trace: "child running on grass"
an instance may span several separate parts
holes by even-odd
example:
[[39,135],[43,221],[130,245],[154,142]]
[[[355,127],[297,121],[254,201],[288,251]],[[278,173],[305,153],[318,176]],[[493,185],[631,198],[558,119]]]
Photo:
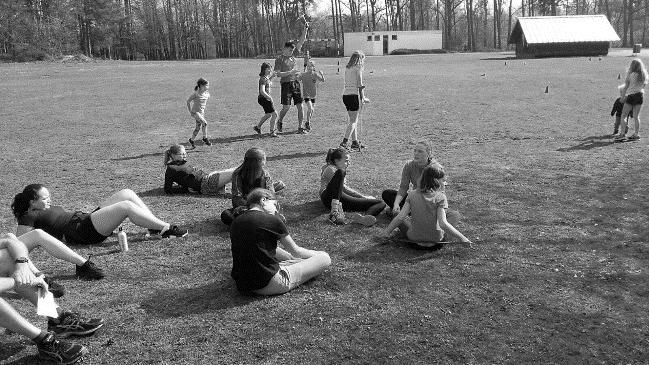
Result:
[[192,148],[196,148],[195,139],[202,128],[203,137],[202,139],[206,146],[211,146],[211,143],[207,136],[207,122],[204,116],[206,103],[210,96],[209,89],[209,82],[203,78],[199,78],[192,94],[190,96],[187,101],[187,107],[191,116],[195,118],[196,126],[189,141]]
[[401,237],[426,247],[444,240],[445,236],[445,231],[458,238],[464,243],[472,242],[462,234],[447,221],[446,212],[448,208],[447,198],[444,191],[444,180],[445,174],[443,168],[439,165],[429,165],[423,170],[419,184],[419,188],[409,194],[403,207],[384,231],[384,235],[388,237],[395,228],[399,228]]
[[[620,134],[616,136],[615,141],[622,141],[624,140],[633,141],[640,139],[639,131],[640,127],[640,114],[643,102],[644,88],[648,81],[648,76],[646,68],[640,59],[635,59],[630,62],[623,90],[624,100],[624,105],[621,117]],[[634,134],[625,139],[625,133],[627,125],[626,119],[632,111],[634,124]]]
[[277,117],[277,112],[275,111],[272,98],[270,94],[270,88],[272,85],[271,81],[275,74],[270,63],[265,62],[261,65],[260,80],[259,78],[258,89],[259,93],[258,98],[258,102],[262,107],[265,113],[257,125],[252,128],[260,135],[262,134],[261,129],[262,125],[270,118],[270,137],[279,137],[275,131],[275,121]]
[[306,116],[305,129],[310,132],[311,128],[310,124],[314,110],[314,106],[316,101],[317,83],[326,81],[321,70],[316,71],[316,66],[314,61],[310,60],[308,63],[306,72],[301,75],[301,79],[303,84],[303,96],[307,111]]

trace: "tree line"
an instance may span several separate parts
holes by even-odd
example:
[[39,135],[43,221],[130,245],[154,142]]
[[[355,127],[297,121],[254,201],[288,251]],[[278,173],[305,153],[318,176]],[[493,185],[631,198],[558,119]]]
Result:
[[298,38],[305,17],[311,24],[308,39],[326,39],[308,42],[306,47],[314,55],[334,56],[342,51],[343,34],[347,32],[390,30],[443,30],[444,49],[473,51],[507,49],[507,39],[518,16],[605,14],[622,39],[621,46],[647,42],[649,0],[339,0],[319,0],[329,7],[327,13],[314,13],[315,0],[1,0],[0,5],[0,60],[31,60],[79,53],[94,57],[129,60],[168,60],[264,56],[278,53],[286,40]]

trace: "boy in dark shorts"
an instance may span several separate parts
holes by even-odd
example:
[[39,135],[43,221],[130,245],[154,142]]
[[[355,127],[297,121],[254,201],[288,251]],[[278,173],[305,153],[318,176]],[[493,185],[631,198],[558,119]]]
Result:
[[292,100],[298,111],[298,118],[299,124],[298,133],[303,134],[308,133],[302,126],[304,115],[302,105],[303,101],[300,84],[297,78],[299,74],[299,70],[295,69],[296,63],[294,55],[295,50],[300,51],[303,45],[306,40],[306,36],[309,24],[305,21],[304,29],[297,45],[293,41],[286,42],[281,55],[276,58],[274,69],[276,75],[280,77],[281,93],[281,100],[282,108],[279,114],[279,119],[277,123],[277,128],[279,132],[283,132],[283,119],[290,108]]
[[[611,116],[615,116],[614,129],[613,135],[617,135],[619,131],[619,127],[621,123],[621,116],[624,104],[621,100],[623,95],[620,96],[622,97],[618,97],[614,102],[611,112]],[[629,118],[633,118],[633,112],[631,111],[627,117],[627,123]],[[628,131],[628,122],[627,125],[623,134],[626,134]],[[622,93],[622,85],[617,89]]]

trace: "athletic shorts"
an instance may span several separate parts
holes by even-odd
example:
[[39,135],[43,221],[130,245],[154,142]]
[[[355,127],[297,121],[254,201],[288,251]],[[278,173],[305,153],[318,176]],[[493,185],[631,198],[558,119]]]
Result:
[[635,105],[642,105],[643,103],[643,93],[633,93],[635,94],[628,95],[626,98],[625,102],[626,104]]
[[281,105],[291,105],[291,98],[295,105],[301,104],[303,101],[301,92],[300,81],[290,81],[288,82],[283,82],[279,85],[281,85]]
[[98,233],[92,222],[90,213],[76,212],[68,224],[67,231],[64,236],[66,242],[72,244],[95,244],[103,242],[108,237]]
[[258,104],[261,105],[265,113],[273,113],[275,110],[272,101],[260,95],[258,97]]
[[206,195],[216,195],[224,193],[224,185],[220,185],[219,181],[220,179],[220,174],[217,172],[212,172],[202,178],[201,183],[201,194]]
[[358,111],[360,108],[360,104],[359,95],[351,94],[349,95],[343,95],[343,102],[346,107],[347,111]]
[[317,103],[316,102],[316,99],[314,98],[304,98],[304,102],[309,102],[309,101],[313,104]]

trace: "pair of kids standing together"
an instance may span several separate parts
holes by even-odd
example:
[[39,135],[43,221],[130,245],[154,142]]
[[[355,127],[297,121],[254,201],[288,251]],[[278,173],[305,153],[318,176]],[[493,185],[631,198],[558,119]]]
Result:
[[[626,76],[624,84],[617,87],[621,97],[616,100],[611,114],[616,116],[614,128],[615,141],[632,141],[639,140],[640,120],[639,116],[642,108],[644,92],[644,88],[649,81],[649,77],[646,68],[640,59],[633,59],[630,64]],[[628,130],[627,119],[632,116],[634,123],[634,132],[630,137],[625,137]]]

